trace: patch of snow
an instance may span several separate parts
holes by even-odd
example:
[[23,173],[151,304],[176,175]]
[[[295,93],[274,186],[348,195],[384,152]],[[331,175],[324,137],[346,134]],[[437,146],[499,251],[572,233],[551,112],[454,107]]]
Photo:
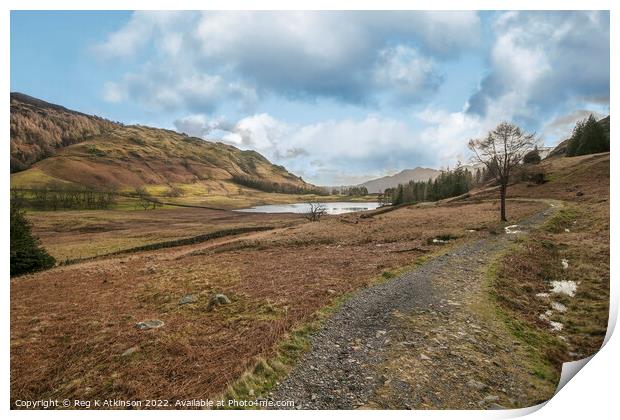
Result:
[[448,241],[443,240],[435,238],[434,238],[432,242],[435,243],[447,243]]
[[563,324],[559,322],[553,321],[549,321],[552,331],[561,331],[563,328]]
[[536,297],[542,298],[546,298],[549,297],[549,293],[538,293],[537,292]]
[[553,310],[560,312],[566,312],[567,308],[566,306],[561,303],[557,302],[553,301],[555,302],[551,302],[551,306]]
[[569,266],[568,261],[567,259],[562,259],[561,263],[562,265],[563,270],[567,270]]
[[559,322],[555,321],[551,321],[548,316],[552,313],[552,311],[548,311],[544,314],[539,314],[539,318],[543,321],[548,322],[550,326],[552,331],[561,331],[563,328],[563,324]]
[[570,229],[566,228],[563,230],[567,233],[570,233]]
[[577,289],[577,285],[574,281],[568,280],[563,280],[561,281],[551,281],[552,288],[550,292],[558,294],[565,294],[573,298]]
[[472,232],[476,232],[476,230],[472,229],[468,229],[467,232],[472,233]]
[[504,227],[506,234],[517,234],[522,233],[522,231],[517,229],[520,226],[516,225],[512,225]]
[[553,313],[553,311],[551,310],[547,310],[545,313],[546,317],[550,317]]

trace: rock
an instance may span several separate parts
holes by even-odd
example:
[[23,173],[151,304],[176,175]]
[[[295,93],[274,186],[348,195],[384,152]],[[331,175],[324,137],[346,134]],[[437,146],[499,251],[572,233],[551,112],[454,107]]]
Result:
[[207,306],[207,310],[209,311],[213,309],[214,307],[222,305],[226,305],[231,303],[230,299],[225,295],[223,294],[215,294],[215,295],[211,297]]
[[376,330],[375,337],[378,338],[386,334],[386,331],[384,330],[378,330],[377,332]]
[[583,196],[584,194],[583,192],[579,191],[577,191],[576,194],[577,197]]
[[423,360],[430,360],[432,359],[424,354],[420,354],[420,359]]
[[195,295],[189,294],[180,298],[178,305],[183,305],[188,304],[195,303],[199,300],[198,299]]
[[139,322],[135,325],[138,329],[143,330],[156,329],[162,327],[164,324],[164,322],[160,320],[149,320],[145,321]]
[[148,266],[146,270],[147,272],[147,273],[151,274],[155,274],[157,271],[156,267],[154,266],[149,266],[149,268]]
[[123,352],[121,356],[125,357],[137,352],[138,351],[140,350],[139,346],[133,346]]
[[327,293],[331,295],[337,294],[336,293],[336,291],[332,289],[327,289]]
[[499,400],[499,396],[493,395],[489,395],[484,398],[484,401],[490,402],[494,402]]
[[468,381],[467,386],[476,390],[480,390],[479,391],[483,390],[487,388],[487,385],[483,383],[472,379],[473,380]]

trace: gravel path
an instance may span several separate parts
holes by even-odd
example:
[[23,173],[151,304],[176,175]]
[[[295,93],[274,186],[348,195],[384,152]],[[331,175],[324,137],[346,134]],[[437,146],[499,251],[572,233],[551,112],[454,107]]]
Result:
[[[368,405],[376,391],[385,385],[386,377],[378,367],[387,360],[398,323],[396,319],[399,314],[409,314],[430,309],[439,312],[452,310],[461,305],[446,298],[453,298],[442,285],[445,281],[439,281],[439,277],[456,272],[470,279],[473,272],[481,272],[497,252],[505,248],[515,234],[501,234],[489,238],[465,243],[401,276],[370,288],[359,291],[342,305],[340,309],[329,318],[322,329],[311,338],[311,349],[299,362],[287,378],[276,387],[269,397],[274,400],[294,400],[296,409],[351,409]],[[519,230],[525,231],[530,227],[543,221],[554,209],[550,208],[519,224]],[[429,356],[419,355],[423,360]]]

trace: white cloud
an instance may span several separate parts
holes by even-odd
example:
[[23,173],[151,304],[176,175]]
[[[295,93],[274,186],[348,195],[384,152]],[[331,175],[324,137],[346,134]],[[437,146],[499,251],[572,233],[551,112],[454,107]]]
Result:
[[480,115],[494,114],[505,115],[527,121],[541,120],[541,116],[552,114],[561,105],[576,107],[591,96],[602,98],[609,96],[609,12],[562,12],[503,12],[496,20],[494,26],[495,38],[490,57],[490,72],[483,80],[478,91],[470,98],[468,112]]
[[374,72],[374,76],[377,84],[389,90],[393,91],[394,97],[401,101],[406,102],[413,100],[418,99],[439,87],[442,82],[442,78],[433,59],[421,56],[416,49],[400,45],[396,47],[385,49],[380,51],[378,60]]
[[435,166],[455,163],[462,155],[468,135],[478,134],[482,126],[476,116],[468,116],[462,113],[446,114],[429,112],[418,117],[428,124],[428,128],[420,131],[401,121],[371,115],[361,119],[329,120],[307,125],[289,124],[265,113],[248,116],[231,126],[222,119],[210,120],[205,115],[192,115],[174,122],[178,130],[206,138],[214,130],[222,130],[221,141],[246,149],[256,150],[274,162],[285,165],[288,169],[315,183],[335,185],[340,184],[352,184],[400,170],[417,166]]
[[[462,111],[450,111],[430,105],[409,122],[379,115],[294,124],[257,110],[262,99],[277,97],[275,110],[291,98],[312,101],[325,96],[337,102],[380,105],[409,105],[423,100],[432,105],[432,94],[443,84],[442,65],[468,48],[477,46],[480,39],[480,19],[475,12],[236,12],[174,13],[140,12],[97,49],[103,57],[134,59],[139,67],[104,86],[104,97],[113,103],[133,99],[155,109],[185,111],[189,115],[174,122],[176,129],[202,138],[218,136],[230,144],[257,151],[318,184],[349,184],[408,167],[449,165],[467,160],[466,141],[481,136],[505,119],[527,127],[541,128],[545,137],[559,136],[574,120],[571,111],[593,109],[603,112],[609,101],[609,16],[604,12],[501,12],[488,18],[493,21],[488,50],[478,52],[488,59],[488,71]],[[234,123],[211,116],[225,103],[227,112],[234,104],[246,117]]]
[[106,102],[117,103],[121,102],[126,99],[126,91],[122,86],[117,83],[113,82],[105,82],[103,90],[103,97]]

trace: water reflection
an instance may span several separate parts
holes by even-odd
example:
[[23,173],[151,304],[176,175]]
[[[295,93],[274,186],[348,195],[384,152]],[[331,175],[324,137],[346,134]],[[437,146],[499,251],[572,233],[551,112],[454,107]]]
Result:
[[[327,202],[321,203],[325,206],[327,213],[332,215],[371,210],[378,208],[380,204],[377,202]],[[251,208],[243,209],[236,211],[245,212],[268,213],[307,213],[309,210],[309,205],[306,203],[297,203],[293,204],[280,204],[256,206]]]

